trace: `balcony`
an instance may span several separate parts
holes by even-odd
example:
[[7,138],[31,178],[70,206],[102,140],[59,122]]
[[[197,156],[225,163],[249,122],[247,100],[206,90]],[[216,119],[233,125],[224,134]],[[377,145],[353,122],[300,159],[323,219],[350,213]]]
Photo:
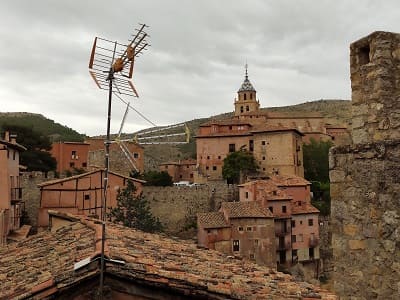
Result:
[[290,231],[282,229],[276,229],[275,232],[275,236],[279,236],[279,237],[288,235],[289,233],[290,235]]
[[20,188],[11,188],[10,193],[11,191],[10,196],[11,202],[17,202],[22,201],[22,188],[18,187]]
[[310,237],[309,244],[310,247],[313,248],[317,246],[318,246],[319,242],[319,239],[314,237]]
[[291,248],[291,243],[287,241],[283,242],[280,241],[278,244],[277,249],[277,251],[290,250]]

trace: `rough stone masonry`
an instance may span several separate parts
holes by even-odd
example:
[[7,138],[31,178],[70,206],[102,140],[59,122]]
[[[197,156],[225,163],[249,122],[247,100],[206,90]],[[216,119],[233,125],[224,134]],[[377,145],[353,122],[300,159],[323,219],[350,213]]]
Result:
[[400,34],[385,32],[375,32],[355,42],[350,47],[350,63],[352,94],[352,144],[331,149],[330,158],[330,168],[332,211],[332,244],[334,259],[334,288],[342,299],[400,299]]

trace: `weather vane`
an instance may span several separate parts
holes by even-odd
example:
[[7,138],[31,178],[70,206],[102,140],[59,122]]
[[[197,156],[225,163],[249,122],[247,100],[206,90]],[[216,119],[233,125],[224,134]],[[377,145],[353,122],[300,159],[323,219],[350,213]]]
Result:
[[89,71],[97,86],[101,89],[108,90],[108,107],[107,130],[107,136],[105,144],[105,169],[103,195],[101,211],[102,229],[101,261],[100,278],[100,286],[99,291],[101,300],[103,297],[104,276],[105,262],[104,252],[105,242],[105,230],[106,210],[109,166],[110,130],[111,115],[112,93],[121,94],[129,96],[138,97],[138,94],[131,80],[133,75],[133,71],[135,58],[139,56],[149,45],[146,40],[148,34],[144,31],[148,26],[139,23],[140,27],[135,32],[127,44],[121,44],[117,42],[98,37],[95,38],[92,49],[89,62]]

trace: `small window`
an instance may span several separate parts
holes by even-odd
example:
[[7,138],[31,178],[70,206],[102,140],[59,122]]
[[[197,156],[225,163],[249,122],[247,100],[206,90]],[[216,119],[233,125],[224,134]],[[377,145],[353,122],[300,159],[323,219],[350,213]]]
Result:
[[249,255],[250,259],[254,260],[255,258],[254,254],[251,254]]
[[302,220],[299,221],[300,225],[302,225],[303,224]]
[[243,227],[241,226],[239,226],[238,229],[238,231],[243,231]]
[[250,99],[254,98],[252,97],[252,93],[250,93]]
[[240,245],[239,240],[233,240],[233,251],[239,251],[240,249]]
[[221,159],[221,156],[218,156],[218,159]]
[[229,130],[232,130],[232,126],[229,126]]
[[266,141],[262,141],[261,144],[264,145],[266,144]]
[[303,234],[299,234],[297,240],[297,242],[303,242]]
[[209,170],[209,166],[206,166],[206,170]]
[[83,162],[82,165],[83,168],[86,168],[87,167],[87,163],[85,162]]
[[244,112],[243,107],[242,105],[240,108],[240,112],[243,113]]
[[84,197],[85,200],[90,200],[90,194],[85,194]]
[[265,160],[267,158],[264,156],[263,155],[262,160]]
[[245,198],[248,199],[249,193],[247,192],[245,192]]
[[249,140],[249,151],[253,152],[254,150],[254,141],[253,140]]
[[294,243],[296,242],[296,235],[292,235],[292,239],[291,237],[292,243]]
[[193,173],[191,173],[190,176],[190,178],[193,178]]
[[165,169],[168,169],[168,166],[166,164]]
[[246,106],[246,111],[249,111],[249,106]]
[[135,159],[139,158],[139,154],[138,153],[134,153],[133,156]]
[[235,148],[235,144],[229,144],[229,152],[235,152],[236,151]]
[[75,166],[75,163],[74,162],[70,162],[70,164],[69,164],[71,168]]
[[309,219],[308,222],[308,224],[309,226],[313,226],[313,219]]
[[187,165],[187,168],[189,168],[189,165]]
[[209,229],[207,229],[207,233],[210,234],[211,232],[211,230]]
[[286,213],[287,211],[287,207],[286,206],[282,206],[282,213]]
[[259,244],[259,240],[257,239],[255,239],[254,242],[255,245],[258,245]]
[[74,159],[78,159],[77,152],[76,150],[72,150],[71,154],[71,158]]
[[252,231],[253,228],[251,226],[247,226],[246,229],[246,231]]
[[217,170],[217,166],[213,166],[213,170],[216,171]]
[[248,94],[244,93],[244,100],[247,100],[247,95]]
[[271,206],[270,205],[269,209],[271,212],[272,214],[273,212],[273,207]]
[[181,180],[183,177],[183,175],[178,176],[180,177]]
[[291,223],[291,227],[294,228],[296,227],[295,220],[292,220]]
[[210,158],[210,156],[207,156],[208,161]]

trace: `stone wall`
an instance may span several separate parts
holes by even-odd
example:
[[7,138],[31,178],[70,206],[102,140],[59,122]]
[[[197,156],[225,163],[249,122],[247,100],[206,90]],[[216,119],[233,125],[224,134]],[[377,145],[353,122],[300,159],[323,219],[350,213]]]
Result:
[[345,145],[330,149],[330,169],[331,193],[332,241],[334,268],[333,277],[335,291],[344,299],[400,299],[400,293],[400,165],[400,35],[386,32],[375,32],[351,45],[350,65],[352,84],[352,145]]
[[54,179],[54,173],[52,172],[45,173],[41,172],[24,172],[21,177],[22,183],[21,181],[22,189],[22,198],[25,204],[25,212],[26,210],[28,220],[26,221],[33,227],[33,231],[37,230],[36,229],[38,218],[38,211],[40,204],[40,190],[37,186],[37,184]]
[[238,201],[238,189],[236,185],[227,185],[225,182],[210,182],[206,185],[187,187],[183,186],[175,187],[158,187],[144,186],[143,193],[146,198],[149,202],[153,214],[159,218],[161,222],[166,226],[166,233],[187,238],[195,238],[197,233],[196,227],[196,213],[203,212],[214,211],[219,209],[221,202],[226,201]]

